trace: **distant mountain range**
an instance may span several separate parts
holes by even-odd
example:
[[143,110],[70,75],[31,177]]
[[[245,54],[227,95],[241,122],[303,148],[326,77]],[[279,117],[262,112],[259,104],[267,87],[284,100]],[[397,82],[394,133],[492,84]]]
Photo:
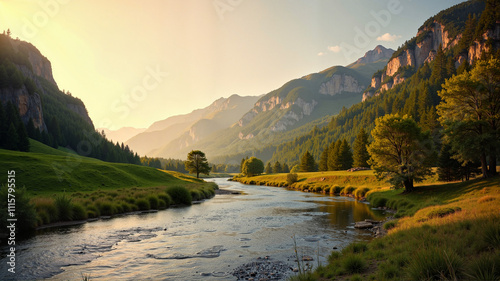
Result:
[[133,150],[151,157],[182,158],[192,149],[201,149],[210,157],[216,157],[235,154],[250,154],[269,145],[278,145],[278,142],[289,140],[302,133],[312,124],[321,126],[325,124],[344,107],[348,107],[361,101],[363,91],[370,85],[370,79],[374,72],[384,67],[394,51],[379,45],[348,66],[336,66],[289,81],[279,88],[261,97],[241,97],[234,95],[226,99],[222,98],[205,108],[196,110],[188,114],[175,116],[154,123],[143,132],[125,141]]

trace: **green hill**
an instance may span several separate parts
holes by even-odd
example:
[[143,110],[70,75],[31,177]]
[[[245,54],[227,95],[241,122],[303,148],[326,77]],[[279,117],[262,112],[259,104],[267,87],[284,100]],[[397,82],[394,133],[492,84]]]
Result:
[[[130,164],[111,163],[66,152],[59,149],[54,149],[34,140],[30,140],[31,152],[20,152],[0,149],[0,169],[4,171],[16,170],[16,186],[25,187],[31,195],[45,195],[62,192],[74,192],[133,187],[142,187],[165,186],[175,184],[184,184],[188,182],[201,182],[195,179],[173,172],[165,172],[153,168]],[[7,172],[2,177],[1,182],[7,183]]]

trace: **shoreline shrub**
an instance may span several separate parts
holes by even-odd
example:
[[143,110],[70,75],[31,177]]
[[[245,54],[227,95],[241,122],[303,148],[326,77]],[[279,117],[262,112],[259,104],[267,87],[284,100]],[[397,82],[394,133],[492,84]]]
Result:
[[191,205],[192,203],[192,198],[190,193],[185,187],[179,186],[173,186],[166,188],[166,192],[172,199],[175,205],[176,204]]

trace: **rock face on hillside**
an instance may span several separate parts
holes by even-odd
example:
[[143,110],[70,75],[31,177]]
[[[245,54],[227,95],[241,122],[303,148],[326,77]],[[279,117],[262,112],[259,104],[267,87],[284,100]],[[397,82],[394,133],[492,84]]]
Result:
[[13,104],[18,106],[19,111],[22,121],[26,124],[28,123],[30,118],[32,119],[35,127],[44,132],[47,128],[44,122],[43,114],[40,97],[37,93],[30,95],[24,86],[23,88],[17,90],[9,89],[0,89],[0,99],[5,107],[8,102],[12,102]]
[[[430,27],[422,28],[417,34],[416,44],[403,50],[398,56],[391,59],[387,64],[385,71],[378,73],[372,77],[371,86],[368,90],[363,93],[363,101],[382,92],[390,89],[394,86],[401,83],[406,80],[398,72],[403,67],[411,67],[415,69],[420,68],[423,64],[433,61],[440,46],[446,51],[456,46],[462,37],[460,33],[452,39],[446,30],[444,25],[434,20]],[[489,51],[487,41],[490,40],[497,43],[500,39],[500,24],[498,21],[493,30],[490,30],[485,33],[481,41],[476,41],[469,47],[466,55],[459,56],[455,63],[456,68],[465,61],[472,65],[484,53]]]
[[[18,107],[22,120],[26,124],[32,117],[35,127],[43,131],[47,129],[44,119],[41,101],[41,96],[50,94],[45,92],[42,80],[44,79],[58,88],[53,76],[51,64],[49,60],[41,54],[39,50],[31,44],[26,42],[8,38],[9,41],[14,51],[26,58],[31,67],[20,64],[14,64],[25,78],[26,76],[33,81],[37,88],[37,92],[30,94],[24,86],[20,89],[13,89],[5,88],[0,91],[0,101],[4,104],[10,101]],[[74,103],[67,103],[66,106],[79,115],[87,122],[93,126],[92,122],[83,103],[75,98]]]
[[319,92],[320,94],[333,96],[342,92],[359,92],[363,91],[366,87],[366,85],[361,85],[359,81],[355,78],[351,76],[347,75],[333,75],[331,79],[328,82],[321,84]]
[[26,54],[28,59],[32,66],[32,70],[27,71],[26,67],[21,67],[21,70],[25,76],[28,76],[33,79],[34,77],[38,76],[43,78],[57,86],[57,85],[53,77],[51,62],[47,58],[42,55],[38,49],[31,44],[23,41],[17,40],[11,40],[12,47],[17,51],[21,51],[22,53]]

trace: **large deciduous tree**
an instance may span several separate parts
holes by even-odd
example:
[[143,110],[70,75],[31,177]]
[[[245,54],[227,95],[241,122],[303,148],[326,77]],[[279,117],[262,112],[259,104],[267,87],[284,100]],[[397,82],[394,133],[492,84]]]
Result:
[[[478,61],[475,67],[470,71],[466,71],[447,80],[439,94],[442,101],[437,107],[439,119],[445,130],[446,137],[456,155],[457,159],[466,162],[480,159],[482,172],[484,177],[496,173],[497,147],[500,143],[500,60],[493,58],[486,61]],[[489,171],[487,161],[489,157]]]
[[390,114],[380,117],[376,120],[376,126],[371,133],[374,141],[367,147],[371,157],[369,162],[374,170],[378,180],[387,179],[395,189],[404,187],[406,192],[410,192],[414,190],[414,182],[420,182],[427,176],[432,174],[431,166],[432,144],[429,132],[423,133],[421,129],[411,117],[395,115]]
[[187,161],[185,161],[185,166],[186,170],[190,173],[196,173],[197,178],[199,178],[199,174],[202,173],[208,175],[209,175],[211,169],[206,158],[205,153],[199,150],[193,150],[187,154]]
[[250,157],[249,159],[245,160],[244,164],[243,162],[242,172],[245,176],[250,177],[261,174],[264,172],[264,166],[263,162],[259,159],[255,157]]

